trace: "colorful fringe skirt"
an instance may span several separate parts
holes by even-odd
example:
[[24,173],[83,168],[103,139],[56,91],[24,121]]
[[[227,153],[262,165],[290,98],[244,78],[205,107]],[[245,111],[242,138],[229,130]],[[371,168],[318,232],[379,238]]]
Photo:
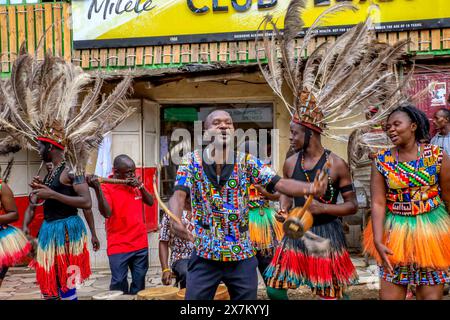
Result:
[[388,256],[395,272],[391,275],[382,265],[381,259],[375,247],[373,239],[372,221],[370,220],[364,231],[364,239],[363,241],[364,251],[375,258],[380,268],[380,277],[389,282],[402,285],[436,285],[450,282],[450,217],[444,206],[442,205],[429,212],[413,216],[397,215],[387,211],[384,227],[384,236],[383,242],[394,254]]
[[250,238],[255,248],[263,254],[272,254],[273,250],[283,238],[283,233],[282,224],[275,219],[275,215],[276,211],[270,207],[260,207],[256,208],[249,209],[249,228]]
[[27,255],[30,252],[31,246],[24,233],[19,229],[13,226],[9,225],[0,225],[0,268],[13,266],[16,264],[21,262]]
[[89,253],[87,245],[87,232],[84,224],[82,220],[79,216],[72,216],[67,218],[49,222],[44,221],[38,235],[38,245],[36,254],[36,258],[30,265],[36,269],[36,278],[43,296],[58,296],[58,287],[61,291],[65,292],[87,279],[91,275]]
[[265,275],[268,286],[276,289],[294,289],[302,285],[308,285],[314,294],[331,298],[342,298],[345,288],[350,285],[357,283],[358,279],[355,267],[353,265],[347,250],[343,228],[339,219],[336,219],[331,222],[321,225],[313,226],[310,231],[324,238],[330,239],[330,251],[324,256],[314,256],[307,250],[301,238],[296,240],[284,237],[277,249],[270,265],[266,270]]

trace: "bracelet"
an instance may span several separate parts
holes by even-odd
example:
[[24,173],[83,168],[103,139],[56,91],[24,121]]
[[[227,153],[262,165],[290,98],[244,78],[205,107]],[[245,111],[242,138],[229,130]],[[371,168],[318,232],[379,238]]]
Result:
[[162,272],[163,273],[167,272],[171,272],[171,269],[169,268],[165,268],[167,269],[163,269]]
[[138,188],[138,189],[142,189],[146,187],[145,186],[143,182]]

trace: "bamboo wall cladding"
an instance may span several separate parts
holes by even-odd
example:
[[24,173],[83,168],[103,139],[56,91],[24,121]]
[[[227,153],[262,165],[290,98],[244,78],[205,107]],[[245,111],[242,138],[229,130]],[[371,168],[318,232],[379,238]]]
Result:
[[[123,48],[108,48],[77,50],[72,50],[72,38],[70,21],[71,5],[65,1],[55,3],[12,5],[0,5],[0,72],[6,74],[10,72],[12,64],[16,59],[21,43],[25,42],[29,53],[36,53],[38,59],[43,59],[45,53],[48,49],[54,54],[86,69],[109,68],[158,68],[193,63],[255,63],[257,58],[264,59],[265,55],[261,45],[254,41],[222,42],[165,45],[161,46],[147,46]],[[450,54],[450,28],[383,33],[377,33],[378,41],[392,44],[399,40],[409,39],[408,50],[412,53],[429,53]],[[317,37],[303,53],[298,52],[303,39],[296,40],[295,50],[297,55],[305,56],[325,41],[335,42],[336,36]]]
[[[256,44],[255,41],[242,41],[238,42],[220,42],[185,44],[128,48],[112,48],[100,50],[100,63],[91,63],[99,59],[98,49],[86,50],[73,50],[73,60],[83,58],[82,68],[146,67],[150,68],[176,66],[184,64],[195,63],[205,64],[210,63],[254,63],[258,58],[265,59],[265,54],[261,43]],[[423,52],[430,53],[445,50],[450,50],[450,28],[444,29],[382,33],[377,34],[378,41],[391,44],[404,40],[409,39],[408,50],[411,54]],[[319,45],[326,41],[331,43],[336,40],[336,36],[328,36],[326,37],[317,37],[301,55],[306,56]],[[296,41],[295,49],[298,56],[302,42],[301,38]]]
[[10,5],[0,5],[0,32],[1,72],[6,73],[10,72],[12,64],[17,57],[21,44],[25,42],[28,52],[37,54],[38,59],[43,59],[46,51],[49,50],[55,55],[63,57],[69,61],[72,59],[72,42],[70,24],[70,3],[64,2],[55,2],[57,3]]

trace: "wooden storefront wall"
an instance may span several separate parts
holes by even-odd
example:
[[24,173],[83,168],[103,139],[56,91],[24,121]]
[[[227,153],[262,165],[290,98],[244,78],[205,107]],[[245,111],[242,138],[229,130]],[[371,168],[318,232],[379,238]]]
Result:
[[[6,75],[10,72],[12,64],[16,58],[21,44],[25,41],[28,51],[36,54],[41,60],[47,50],[86,69],[140,68],[159,68],[170,67],[193,63],[223,63],[236,64],[251,63],[256,61],[257,55],[264,59],[264,51],[252,41],[187,44],[179,44],[173,45],[83,50],[72,50],[71,20],[71,4],[67,2],[56,2],[52,3],[16,5],[0,5],[0,30],[1,74]],[[403,39],[411,39],[408,49],[409,53],[443,55],[450,54],[450,28],[442,29],[385,33],[377,33],[378,39],[383,42],[393,43]],[[316,37],[314,43],[302,54],[306,55],[318,45],[325,41],[334,41],[336,36]],[[298,38],[296,48],[300,46],[302,40]],[[38,50],[38,44],[44,35],[42,43]]]
[[[61,57],[68,61],[72,60],[72,43],[70,21],[70,11],[71,7],[70,3],[64,2],[53,2],[55,3],[12,5],[0,5],[0,25],[1,73],[6,74],[10,72],[12,64],[16,58],[22,43],[25,42],[28,52],[35,53],[39,59],[43,59],[45,51],[50,51],[54,54]],[[42,38],[42,42],[39,46],[39,44]]]

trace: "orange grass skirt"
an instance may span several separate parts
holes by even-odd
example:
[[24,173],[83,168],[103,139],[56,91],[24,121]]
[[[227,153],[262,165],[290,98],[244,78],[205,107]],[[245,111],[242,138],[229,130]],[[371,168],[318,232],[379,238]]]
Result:
[[[431,211],[419,215],[411,216],[395,215],[387,210],[385,220],[383,242],[394,254],[389,256],[391,264],[396,265],[415,265],[422,268],[429,268],[443,270],[447,270],[450,266],[450,216],[443,205]],[[363,240],[364,251],[374,257],[380,266],[383,263],[375,247],[373,239],[372,221],[370,220],[364,231]]]

